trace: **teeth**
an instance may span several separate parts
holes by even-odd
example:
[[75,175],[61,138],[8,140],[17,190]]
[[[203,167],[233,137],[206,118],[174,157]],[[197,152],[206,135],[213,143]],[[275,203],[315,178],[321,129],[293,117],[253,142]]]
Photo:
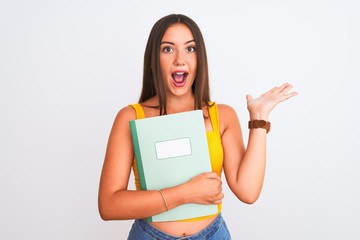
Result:
[[183,72],[177,72],[174,74],[179,75],[183,75],[185,73]]

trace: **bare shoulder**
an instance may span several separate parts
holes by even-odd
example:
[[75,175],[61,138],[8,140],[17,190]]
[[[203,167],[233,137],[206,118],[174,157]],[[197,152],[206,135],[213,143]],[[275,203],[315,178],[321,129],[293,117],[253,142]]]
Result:
[[132,120],[135,120],[136,118],[136,113],[133,107],[129,106],[124,106],[126,107],[121,108],[118,112],[115,119],[114,126],[119,125],[117,124],[122,124],[127,123]]
[[234,118],[234,116],[237,120],[237,115],[235,109],[229,105],[225,104],[217,104],[219,115],[220,118],[226,120],[224,119]]
[[221,132],[224,133],[227,128],[228,130],[229,126],[237,125],[239,124],[239,120],[238,119],[237,114],[234,108],[228,105],[224,104],[217,104],[219,117],[220,123]]
[[119,110],[116,116],[109,136],[106,158],[108,162],[113,162],[112,161],[116,162],[124,160],[124,158],[127,163],[131,163],[132,155],[131,135],[129,121],[136,119],[136,114],[134,109],[130,106],[126,106]]

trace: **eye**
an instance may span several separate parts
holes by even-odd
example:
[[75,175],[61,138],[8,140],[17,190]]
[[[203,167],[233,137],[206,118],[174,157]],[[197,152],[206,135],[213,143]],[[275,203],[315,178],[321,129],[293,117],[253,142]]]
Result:
[[187,47],[186,50],[188,52],[196,52],[196,48],[193,46],[189,46],[191,47]]
[[167,46],[165,47],[164,47],[162,51],[166,53],[170,53],[174,51],[173,50],[171,47]]

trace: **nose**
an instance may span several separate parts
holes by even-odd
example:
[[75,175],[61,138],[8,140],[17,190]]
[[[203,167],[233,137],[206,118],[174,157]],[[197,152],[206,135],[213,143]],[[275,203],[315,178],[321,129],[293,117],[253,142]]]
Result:
[[175,60],[174,64],[176,65],[174,66],[181,66],[185,64],[184,55],[184,53],[180,52],[176,52]]

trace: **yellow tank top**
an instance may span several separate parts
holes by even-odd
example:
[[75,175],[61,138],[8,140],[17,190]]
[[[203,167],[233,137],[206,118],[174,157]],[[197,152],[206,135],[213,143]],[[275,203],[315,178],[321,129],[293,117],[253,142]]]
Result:
[[[209,114],[212,127],[212,131],[207,131],[207,138],[212,169],[212,171],[217,173],[220,177],[222,172],[223,162],[223,151],[221,139],[220,128],[217,106],[216,103],[210,103],[210,107],[208,107]],[[132,104],[129,106],[133,107],[136,112],[136,119],[140,119],[145,118],[145,114],[141,105],[137,103],[138,104]],[[135,182],[136,189],[140,191],[140,183],[135,158],[133,162],[133,167]],[[185,220],[186,221],[195,221],[207,218],[210,216],[201,217]],[[220,213],[222,208],[222,204],[218,204],[218,213]]]

